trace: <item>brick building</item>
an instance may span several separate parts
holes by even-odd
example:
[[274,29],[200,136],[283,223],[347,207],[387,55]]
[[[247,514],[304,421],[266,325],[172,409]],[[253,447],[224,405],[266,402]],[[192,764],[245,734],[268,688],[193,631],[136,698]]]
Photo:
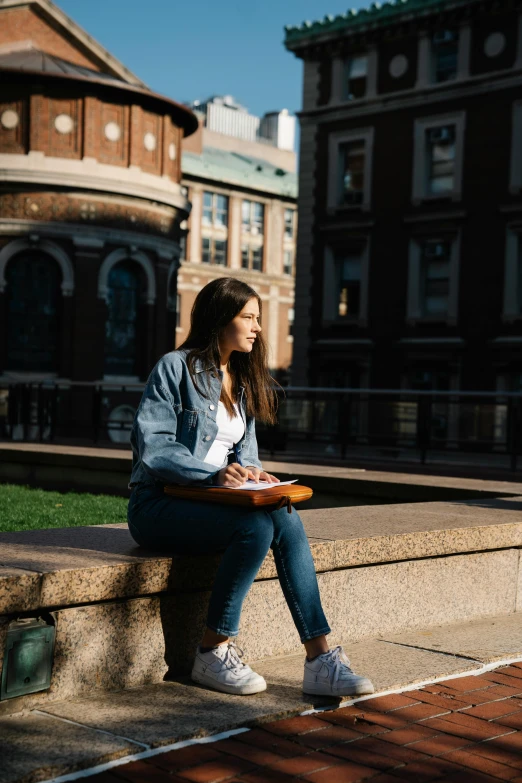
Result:
[[263,303],[262,327],[268,343],[270,367],[275,375],[284,380],[292,358],[295,257],[297,177],[295,173],[296,157],[293,149],[285,149],[256,137],[255,129],[249,139],[252,122],[259,119],[243,112],[244,125],[235,122],[237,136],[233,136],[234,123],[221,112],[220,119],[229,133],[219,132],[206,126],[205,117],[201,114],[199,130],[183,142],[182,183],[186,188],[192,209],[182,244],[182,261],[178,276],[178,287],[176,343],[181,344],[188,334],[191,308],[198,291],[208,282],[216,277],[228,275],[242,279],[259,292]]
[[0,0],[0,380],[130,381],[144,379],[159,356],[173,347],[176,320],[167,303],[174,298],[180,251],[180,223],[188,217],[189,203],[180,181],[181,139],[197,129],[197,118],[188,108],[154,93],[48,0]]
[[297,384],[383,388],[482,389],[521,389],[522,383],[522,5],[518,0],[399,0],[286,29],[286,47],[305,62],[301,128],[295,334],[292,382]]

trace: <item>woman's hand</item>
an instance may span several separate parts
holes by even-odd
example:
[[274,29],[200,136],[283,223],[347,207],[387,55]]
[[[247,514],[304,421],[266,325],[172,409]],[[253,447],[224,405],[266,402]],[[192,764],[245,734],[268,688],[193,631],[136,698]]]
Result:
[[281,480],[259,468],[252,466],[247,467],[248,473],[248,479],[254,480],[256,483],[261,482],[277,483]]
[[232,487],[238,487],[245,483],[249,477],[250,470],[236,463],[231,463],[223,468],[215,475],[215,486]]

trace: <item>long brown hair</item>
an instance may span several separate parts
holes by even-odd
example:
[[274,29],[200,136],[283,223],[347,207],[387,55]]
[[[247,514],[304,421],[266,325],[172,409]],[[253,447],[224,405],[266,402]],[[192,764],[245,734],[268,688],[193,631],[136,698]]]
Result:
[[[205,369],[214,366],[219,368],[220,364],[219,337],[221,332],[243,309],[249,300],[253,298],[257,299],[261,317],[262,309],[261,300],[257,292],[244,282],[235,278],[225,277],[213,280],[198,293],[191,311],[191,324],[188,337],[179,348],[188,350],[187,365],[192,379],[199,392],[208,397],[204,390],[198,385],[195,373],[195,366],[198,359],[204,363]],[[232,397],[237,400],[240,386],[245,387],[246,411],[248,416],[252,416],[267,424],[274,424],[276,420],[277,402],[277,395],[273,387],[277,382],[269,375],[266,343],[260,331],[250,352],[232,351],[229,362],[229,370],[232,382]],[[230,416],[234,415],[233,401],[222,387],[221,399]]]

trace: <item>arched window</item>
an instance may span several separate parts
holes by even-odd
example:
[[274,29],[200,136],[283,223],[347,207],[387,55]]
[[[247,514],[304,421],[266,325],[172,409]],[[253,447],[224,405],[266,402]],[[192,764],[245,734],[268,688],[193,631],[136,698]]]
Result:
[[105,336],[104,374],[114,376],[139,376],[137,327],[141,278],[141,270],[135,262],[129,261],[121,261],[111,268],[108,277],[108,315],[106,323]]
[[7,319],[7,369],[16,371],[51,372],[58,372],[59,354],[58,343],[61,294],[61,272],[58,264],[54,259],[39,251],[26,250],[13,257],[9,262],[6,269]]

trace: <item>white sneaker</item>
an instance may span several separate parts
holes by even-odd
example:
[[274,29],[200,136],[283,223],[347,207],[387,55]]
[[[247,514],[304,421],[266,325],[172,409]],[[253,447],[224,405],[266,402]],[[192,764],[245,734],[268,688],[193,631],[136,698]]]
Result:
[[349,666],[350,662],[340,645],[310,661],[305,660],[304,668],[303,691],[308,694],[335,696],[356,696],[374,693],[374,687],[369,679],[355,674]]
[[198,647],[191,675],[192,680],[207,687],[229,694],[246,695],[257,693],[266,690],[267,685],[263,677],[256,673],[247,665],[240,661],[243,653],[233,642],[229,641],[214,648],[203,654]]

